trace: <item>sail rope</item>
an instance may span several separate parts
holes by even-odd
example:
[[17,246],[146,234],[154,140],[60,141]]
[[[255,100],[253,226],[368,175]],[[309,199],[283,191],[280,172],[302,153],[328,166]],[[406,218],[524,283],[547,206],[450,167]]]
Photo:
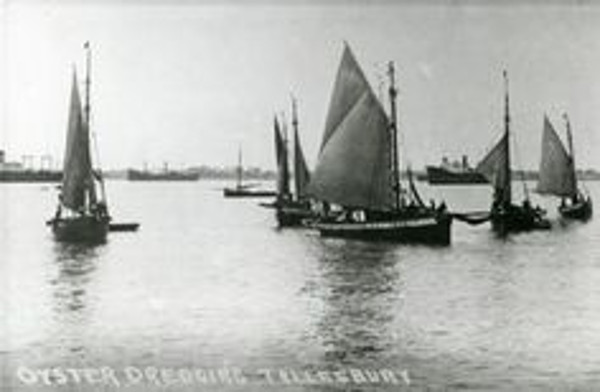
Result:
[[511,138],[513,151],[514,151],[515,161],[515,165],[520,174],[521,181],[523,186],[523,189],[525,200],[530,200],[529,190],[526,182],[525,175],[525,171],[524,171],[518,147],[516,140],[515,134],[513,133]]
[[[107,207],[108,204],[107,197],[105,189],[104,180],[103,176],[99,150],[97,140],[97,135],[95,131],[93,131],[91,126],[92,120],[91,114],[89,114],[88,123],[88,131],[92,138],[92,142],[95,158],[96,163],[97,161],[97,170],[99,177],[98,182],[99,180],[102,197],[102,200]],[[92,171],[94,170],[92,164]],[[95,177],[94,173],[91,174]]]

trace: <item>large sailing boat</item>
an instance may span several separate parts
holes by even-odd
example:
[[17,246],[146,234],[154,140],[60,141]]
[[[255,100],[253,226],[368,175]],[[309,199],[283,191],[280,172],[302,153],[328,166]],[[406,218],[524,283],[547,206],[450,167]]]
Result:
[[349,46],[346,43],[334,86],[317,164],[309,184],[308,193],[322,203],[322,217],[311,224],[324,236],[353,238],[399,242],[410,242],[449,245],[451,237],[450,233],[452,218],[443,203],[437,208],[433,205],[427,206],[423,203],[410,176],[408,189],[403,189],[400,184],[397,145],[396,96],[394,65],[390,61],[389,68],[390,116],[386,112],[370,86]]
[[503,74],[505,85],[505,99],[504,134],[498,143],[493,147],[475,169],[486,177],[494,187],[493,201],[490,212],[490,218],[493,229],[501,234],[505,234],[509,232],[533,230],[538,229],[550,229],[550,222],[544,218],[545,211],[538,207],[533,207],[530,202],[528,192],[524,183],[525,198],[521,206],[512,202],[512,197],[510,153],[510,124],[508,78],[505,70]]
[[244,184],[243,181],[242,150],[239,146],[238,153],[238,164],[236,168],[236,182],[235,187],[227,187],[223,189],[223,193],[224,197],[230,198],[253,197],[264,197],[275,196],[276,194],[274,191],[258,189],[252,189],[256,184]]
[[103,179],[99,170],[94,170],[90,150],[90,76],[91,54],[89,44],[85,43],[87,73],[85,83],[85,102],[83,108],[80,97],[77,78],[74,70],[73,75],[66,145],[63,167],[63,177],[58,206],[54,218],[48,221],[57,240],[68,242],[101,242],[105,241],[109,226],[110,218],[106,202]]
[[275,145],[278,177],[277,182],[277,196],[275,201],[272,205],[276,210],[276,216],[278,224],[280,227],[301,225],[304,220],[313,217],[313,213],[311,209],[311,204],[307,194],[307,187],[310,177],[310,173],[307,166],[300,142],[298,131],[298,127],[297,108],[295,98],[292,101],[292,122],[294,137],[293,174],[295,193],[292,193],[289,184],[290,177],[287,133],[283,132],[276,117],[274,121]]
[[542,154],[537,191],[542,194],[548,194],[561,197],[561,204],[558,211],[563,217],[572,219],[587,220],[592,216],[593,210],[591,197],[580,190],[577,183],[571,127],[568,117],[564,113],[569,151],[566,150],[557,133],[546,115],[544,119],[544,129],[542,139]]

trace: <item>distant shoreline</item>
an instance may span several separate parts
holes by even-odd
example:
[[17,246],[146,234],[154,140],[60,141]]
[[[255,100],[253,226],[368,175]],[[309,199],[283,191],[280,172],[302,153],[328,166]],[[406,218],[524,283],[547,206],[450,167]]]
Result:
[[[198,180],[235,180],[237,177],[237,168],[230,167],[195,166],[179,170],[168,170],[168,173],[197,173],[199,176]],[[18,173],[18,177],[24,177],[19,181],[12,181],[11,178],[15,176],[13,172],[10,176],[4,175],[0,170],[0,182],[56,182],[60,181],[60,171],[56,170],[35,170],[27,169]],[[242,177],[247,180],[258,180],[271,181],[276,180],[276,172],[272,170],[267,170],[255,167],[251,167],[243,170]],[[577,178],[582,181],[600,181],[600,171],[593,169],[577,170]],[[534,181],[538,179],[538,171],[512,171],[513,180],[518,181],[524,179],[528,181]],[[108,179],[114,179],[127,180],[127,171],[130,169],[112,169],[103,171],[104,177]],[[427,175],[425,171],[414,171],[413,176],[419,180],[427,181]],[[165,173],[165,170],[150,170],[149,173],[157,174]],[[407,173],[403,170],[401,177],[406,179]],[[52,174],[52,180],[48,181],[49,174]],[[39,175],[44,173],[44,177]],[[31,177],[30,181],[26,177]]]

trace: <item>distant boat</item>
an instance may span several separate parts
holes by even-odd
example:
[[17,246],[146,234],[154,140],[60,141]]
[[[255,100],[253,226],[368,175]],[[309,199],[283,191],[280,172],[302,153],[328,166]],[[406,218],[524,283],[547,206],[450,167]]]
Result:
[[274,191],[258,189],[254,189],[258,184],[243,184],[243,177],[242,151],[240,146],[238,153],[238,165],[236,169],[236,183],[235,187],[227,187],[223,189],[223,193],[224,197],[231,198],[263,197],[275,196],[276,192]]
[[463,156],[461,162],[452,162],[451,164],[445,156],[440,166],[433,166],[431,165],[426,167],[428,182],[433,185],[442,184],[462,185],[463,184],[479,184],[488,182],[484,176],[469,165],[468,161],[466,156]]
[[317,164],[308,186],[308,193],[322,204],[322,216],[311,224],[323,236],[410,243],[423,243],[443,245],[450,244],[452,218],[443,203],[438,207],[423,204],[410,174],[406,190],[400,184],[397,145],[396,96],[394,65],[390,61],[388,70],[390,81],[389,94],[391,107],[389,117],[370,86],[349,46],[346,43],[334,86]]
[[525,193],[525,198],[522,205],[513,204],[512,198],[510,152],[510,124],[508,78],[506,71],[504,71],[505,97],[504,134],[500,140],[488,153],[475,169],[488,179],[494,188],[493,202],[490,211],[490,219],[494,230],[501,234],[506,234],[510,232],[524,231],[550,228],[550,222],[544,218],[545,211],[538,207],[532,207],[526,185],[523,181]]
[[310,179],[310,175],[302,149],[300,142],[298,131],[298,123],[296,101],[292,99],[292,122],[294,134],[294,152],[293,159],[295,194],[291,191],[290,184],[289,155],[287,137],[287,132],[283,132],[276,117],[274,121],[275,146],[277,166],[277,194],[275,202],[266,206],[272,207],[276,209],[276,218],[279,226],[283,227],[298,226],[302,225],[303,221],[314,216],[307,193],[307,186]]
[[142,170],[128,169],[127,172],[127,179],[130,181],[197,181],[201,175],[198,172],[169,170],[166,167],[165,170],[161,172],[154,172],[145,170],[141,171]]
[[[54,170],[46,168],[42,168],[36,169],[28,167],[18,162],[14,162],[6,161],[5,157],[6,157],[4,150],[0,150],[0,182],[15,182],[19,183],[40,182],[60,182],[62,178],[62,172],[58,170]],[[52,159],[48,156],[42,156],[42,160],[47,159]]]
[[73,75],[69,118],[65,151],[62,184],[59,197],[59,202],[55,216],[48,222],[57,240],[68,242],[104,242],[108,232],[111,219],[107,206],[103,180],[100,170],[94,170],[90,150],[90,68],[91,56],[89,46],[86,42],[87,63],[86,90],[85,103],[83,108],[80,98],[77,77],[74,70]]
[[542,154],[537,191],[542,194],[550,194],[561,198],[561,204],[558,212],[565,218],[584,220],[591,218],[593,211],[592,200],[590,194],[585,194],[579,189],[576,174],[571,128],[567,115],[565,113],[566,128],[569,151],[566,150],[557,133],[547,117],[544,117],[544,128],[542,140]]
[[62,179],[62,172],[54,170],[35,170],[25,169],[16,171],[14,170],[4,170],[0,169],[0,184],[5,182],[10,183],[59,183]]

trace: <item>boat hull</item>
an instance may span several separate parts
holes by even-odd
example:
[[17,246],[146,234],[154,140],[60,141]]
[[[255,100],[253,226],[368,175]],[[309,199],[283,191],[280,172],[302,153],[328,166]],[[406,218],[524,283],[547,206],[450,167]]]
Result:
[[586,198],[586,199],[571,205],[559,207],[558,211],[563,218],[571,219],[576,220],[581,220],[585,221],[591,218],[593,214],[593,207],[592,202],[590,198]]
[[198,173],[192,172],[172,171],[157,173],[148,172],[129,169],[127,172],[127,179],[130,181],[197,181],[201,175]]
[[511,205],[509,208],[501,210],[492,210],[490,216],[492,227],[493,230],[500,234],[506,234],[512,232],[520,232],[538,230],[547,230],[551,228],[550,222],[543,216],[545,212],[540,209],[531,208],[515,205]]
[[29,170],[25,170],[23,171],[0,171],[0,182],[19,183],[45,183],[43,182],[54,183],[62,181],[62,171],[37,170],[39,171]]
[[292,203],[292,204],[280,206],[276,207],[276,217],[279,227],[296,227],[303,226],[303,222],[308,219],[314,218],[314,214],[309,205],[302,203]]
[[430,184],[453,184],[458,185],[479,184],[483,184],[488,182],[484,176],[477,172],[471,170],[465,171],[452,171],[439,167],[427,166],[427,179]]
[[102,243],[106,241],[107,234],[109,230],[109,221],[105,219],[101,219],[91,216],[80,216],[82,217],[64,218],[56,219],[50,222],[55,239],[60,242],[93,243]]
[[393,219],[368,222],[316,222],[311,225],[318,230],[323,237],[332,237],[358,239],[373,241],[384,241],[402,243],[416,243],[442,245],[449,245],[451,241],[451,230],[452,216],[445,214],[441,214],[436,216],[428,216],[422,217]]
[[223,192],[224,197],[231,198],[241,198],[264,197],[271,197],[276,196],[276,192],[272,191],[250,190],[249,189],[225,188]]

